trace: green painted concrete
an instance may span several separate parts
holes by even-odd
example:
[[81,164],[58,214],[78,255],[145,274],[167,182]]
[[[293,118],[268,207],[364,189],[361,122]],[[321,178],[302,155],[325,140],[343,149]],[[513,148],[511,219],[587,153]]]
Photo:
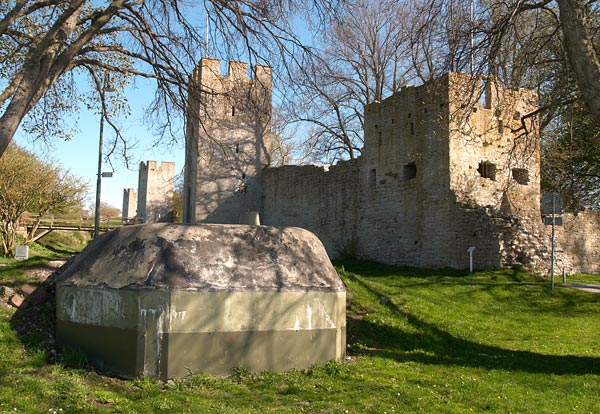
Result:
[[[124,377],[148,376],[163,379],[183,376],[195,371],[218,375],[229,375],[235,367],[243,367],[251,371],[302,369],[332,360],[344,361],[346,343],[345,288],[326,257],[318,256],[325,251],[312,234],[300,229],[260,229],[261,243],[246,243],[258,234],[254,226],[233,226],[238,235],[232,238],[227,226],[146,225],[143,229],[110,236],[111,244],[104,242],[92,249],[62,275],[57,284],[57,340],[64,345],[82,350],[100,369]],[[190,260],[207,243],[215,244],[210,234],[216,237],[225,235],[228,243],[238,241],[237,247],[211,248],[222,256],[210,258],[211,264],[179,263],[182,259]],[[134,262],[143,256],[151,261],[146,283],[141,283],[139,267],[132,267],[128,260],[116,265],[114,261],[104,260],[107,251],[128,251]],[[306,262],[286,269],[281,265],[299,260]],[[202,271],[220,275],[212,281]],[[172,274],[179,268],[180,275]]]

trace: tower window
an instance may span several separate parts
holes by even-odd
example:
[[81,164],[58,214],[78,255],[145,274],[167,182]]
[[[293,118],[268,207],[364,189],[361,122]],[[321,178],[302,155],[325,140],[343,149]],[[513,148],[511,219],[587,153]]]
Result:
[[239,143],[236,143],[234,147],[234,150],[236,154],[240,152],[240,148]]
[[234,117],[235,115],[235,106],[232,106],[231,109],[231,116]]
[[415,135],[415,129],[414,122],[410,122],[410,135],[413,136]]
[[404,180],[408,180],[416,178],[417,171],[416,164],[413,162],[403,166],[403,178]]
[[512,171],[512,176],[513,178],[518,184],[525,185],[529,184],[529,174],[527,169],[521,168],[513,168]]
[[504,120],[500,119],[498,121],[498,132],[499,134],[503,134],[504,132],[504,126],[503,121]]
[[371,169],[370,171],[369,178],[369,182],[371,186],[376,186],[377,178],[377,173],[376,169]]
[[490,162],[484,161],[486,162],[480,162],[479,164],[478,171],[481,176],[481,177],[493,180],[497,179],[496,178],[496,165]]

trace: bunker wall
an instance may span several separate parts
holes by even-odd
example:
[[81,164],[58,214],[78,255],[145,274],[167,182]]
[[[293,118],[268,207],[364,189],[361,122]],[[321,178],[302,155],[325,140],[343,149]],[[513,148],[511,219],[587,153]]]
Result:
[[254,372],[303,369],[332,360],[343,361],[346,345],[345,292],[203,292],[181,291],[138,291],[119,289],[61,286],[57,289],[57,341],[83,351],[102,370],[130,378],[143,375],[164,379],[183,376],[195,371],[218,375],[229,375],[234,368],[242,367]]

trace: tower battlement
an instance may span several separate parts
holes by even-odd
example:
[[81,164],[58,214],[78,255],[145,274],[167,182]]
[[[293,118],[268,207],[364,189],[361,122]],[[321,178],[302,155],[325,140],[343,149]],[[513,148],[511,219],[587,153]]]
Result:
[[248,64],[243,62],[230,62],[227,75],[221,76],[221,61],[217,59],[203,58],[192,73],[189,88],[186,134],[186,165],[184,179],[184,222],[237,223],[241,214],[250,211],[262,212],[262,168],[270,163],[271,92],[272,84],[271,67],[255,65],[252,79],[248,74]]
[[248,77],[248,62],[230,61],[228,64],[228,70],[225,76],[221,76],[221,60],[217,59],[205,57],[201,59],[200,64],[196,67],[194,72],[198,72],[202,73],[202,79],[204,84],[209,84],[212,78],[220,80],[221,82],[246,80],[247,81],[264,81],[266,85],[270,85],[272,75],[272,71],[271,67],[263,65],[254,65],[253,77]]

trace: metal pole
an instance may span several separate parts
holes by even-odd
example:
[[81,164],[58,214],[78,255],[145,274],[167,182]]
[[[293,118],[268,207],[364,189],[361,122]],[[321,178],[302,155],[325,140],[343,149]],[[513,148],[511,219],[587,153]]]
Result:
[[556,197],[554,194],[552,198],[553,204],[551,218],[552,216],[552,224],[551,245],[551,290],[555,289],[554,288],[554,273],[555,251],[555,222],[556,202]]
[[98,163],[96,193],[95,211],[94,232],[94,240],[99,234],[100,214],[101,192],[102,159],[103,145],[103,140],[104,118],[105,115],[104,110],[104,84],[101,93],[101,104],[102,106],[100,122],[99,139]]
[[473,273],[473,253],[475,250],[475,246],[470,246],[467,250],[469,254],[469,269],[470,273]]
[[209,57],[209,19],[208,8],[206,11],[206,47],[205,56],[208,57]]

